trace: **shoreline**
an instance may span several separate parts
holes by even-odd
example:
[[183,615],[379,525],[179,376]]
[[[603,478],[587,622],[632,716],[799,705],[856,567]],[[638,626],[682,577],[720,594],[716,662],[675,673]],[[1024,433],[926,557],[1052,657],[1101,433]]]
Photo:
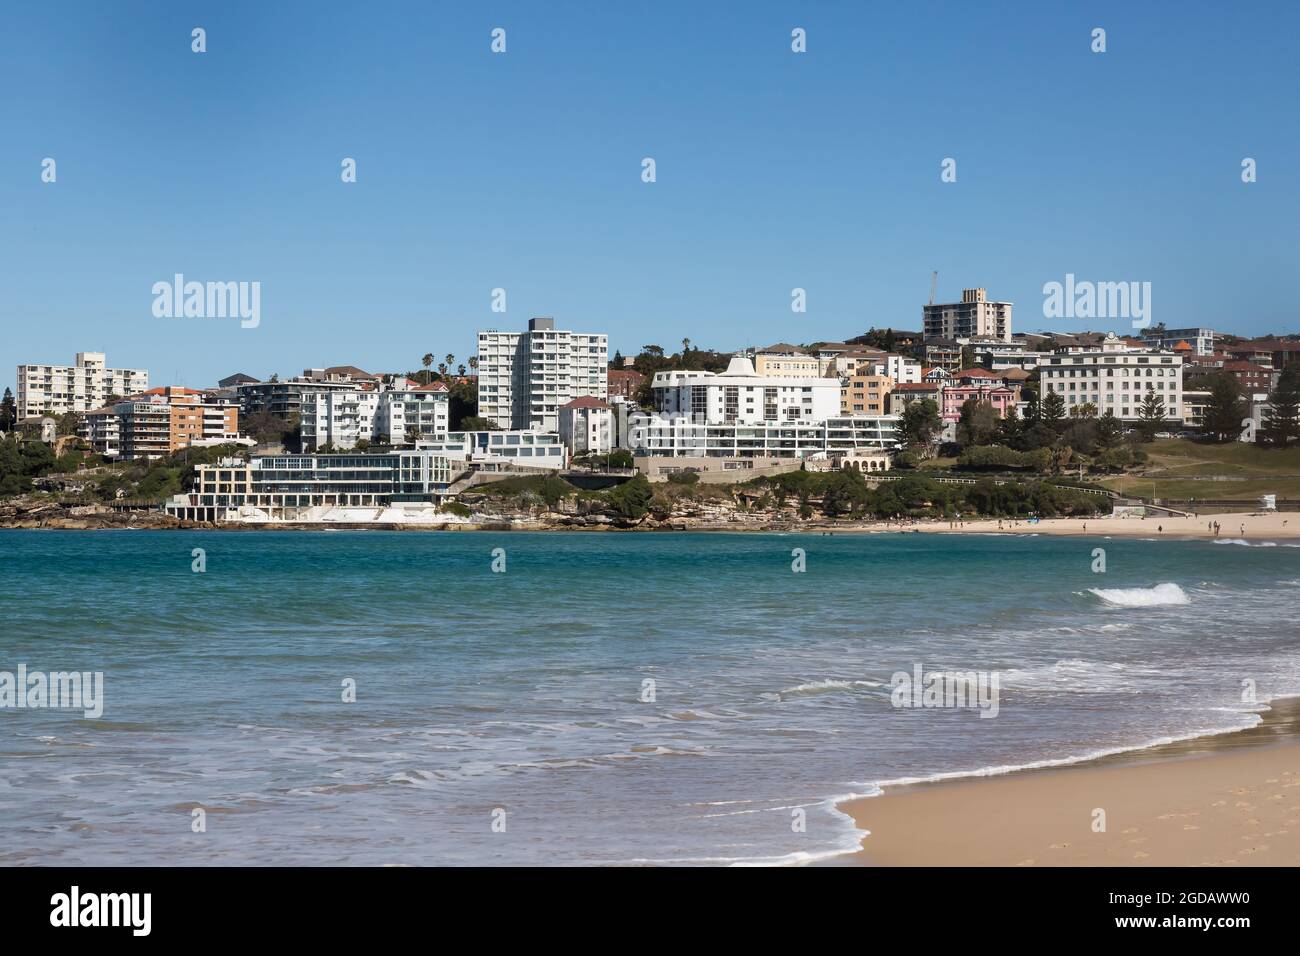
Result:
[[[1203,513],[1193,517],[1130,517],[1048,518],[1032,523],[1026,519],[985,518],[956,522],[943,519],[928,519],[905,523],[877,521],[841,522],[755,521],[711,522],[685,518],[622,526],[607,522],[588,523],[535,520],[524,522],[507,519],[474,521],[390,523],[342,522],[210,523],[145,520],[141,523],[99,524],[80,518],[50,518],[41,523],[15,522],[0,524],[0,530],[61,530],[260,531],[264,530],[297,531],[358,530],[432,532],[559,532],[655,533],[708,532],[756,534],[858,535],[867,534],[960,534],[1030,536],[1140,537],[1152,540],[1203,540],[1300,539],[1300,511]],[[1217,535],[1209,525],[1216,520],[1221,525]]]
[[1300,697],[1273,699],[1256,725],[1082,760],[1067,765],[887,786],[881,795],[843,801],[835,807],[865,833],[856,851],[837,858],[835,865],[896,866],[1173,866],[1300,865]]

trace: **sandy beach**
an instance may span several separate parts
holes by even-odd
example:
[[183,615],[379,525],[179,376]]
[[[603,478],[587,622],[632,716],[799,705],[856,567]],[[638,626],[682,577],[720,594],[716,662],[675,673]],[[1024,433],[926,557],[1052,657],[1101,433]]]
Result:
[[[1275,512],[1271,513],[1202,513],[1195,517],[1105,517],[1043,519],[1034,524],[1024,520],[999,519],[963,521],[956,528],[946,521],[924,522],[908,527],[924,533],[1034,533],[1058,535],[1126,536],[1149,538],[1208,538],[1260,540],[1300,538],[1300,512]],[[1217,521],[1221,529],[1216,533],[1210,525]]]
[[[1300,866],[1300,699],[1275,701],[1260,724],[1248,730],[1182,742],[1057,769],[894,788],[879,797],[849,802],[840,807],[870,832],[850,864],[888,866]],[[1104,832],[1094,827],[1104,810]]]

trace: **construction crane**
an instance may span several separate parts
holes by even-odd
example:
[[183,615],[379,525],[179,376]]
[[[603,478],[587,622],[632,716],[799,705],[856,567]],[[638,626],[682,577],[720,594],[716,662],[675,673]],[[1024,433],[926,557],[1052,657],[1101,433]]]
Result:
[[937,289],[937,270],[933,270],[932,273],[931,287],[929,301],[929,305],[934,305]]

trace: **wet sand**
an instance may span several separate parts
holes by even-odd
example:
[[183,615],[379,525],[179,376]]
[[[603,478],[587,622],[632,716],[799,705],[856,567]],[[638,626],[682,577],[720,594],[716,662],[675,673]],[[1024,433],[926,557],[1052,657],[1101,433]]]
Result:
[[1300,699],[1276,700],[1259,725],[1248,730],[1170,744],[1057,769],[1022,771],[1006,775],[890,788],[883,796],[847,802],[839,807],[871,834],[863,838],[861,852],[840,862],[888,866],[1300,866]]

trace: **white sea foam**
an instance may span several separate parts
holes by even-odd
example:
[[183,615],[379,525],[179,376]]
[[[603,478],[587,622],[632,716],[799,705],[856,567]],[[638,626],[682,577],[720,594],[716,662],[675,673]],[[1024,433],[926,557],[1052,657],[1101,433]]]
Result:
[[879,788],[896,787],[958,779],[998,776],[1029,770],[1068,766],[1112,756],[1141,751],[1156,747],[1238,732],[1258,725],[1263,718],[1251,711],[1241,715],[1255,719],[1239,726],[1223,728],[1208,728],[1177,735],[1154,738],[1137,744],[1099,749],[1068,757],[1043,759],[1024,763],[993,766],[961,771],[941,772],[928,775],[902,777],[879,781],[871,785]]
[[[1251,547],[1275,547],[1279,546],[1277,542],[1273,541],[1264,541],[1254,542],[1239,538],[1230,538],[1228,539],[1216,539],[1213,543],[1218,544],[1233,545]],[[1281,546],[1285,547],[1300,547],[1300,545],[1288,543]]]
[[878,688],[884,686],[879,682],[864,680],[847,680],[828,679],[808,682],[792,687],[783,689],[778,692],[779,696],[813,694],[841,690],[850,690],[856,687]]
[[1117,607],[1146,607],[1190,604],[1190,598],[1177,583],[1166,582],[1147,588],[1091,588],[1087,590],[1107,604]]

